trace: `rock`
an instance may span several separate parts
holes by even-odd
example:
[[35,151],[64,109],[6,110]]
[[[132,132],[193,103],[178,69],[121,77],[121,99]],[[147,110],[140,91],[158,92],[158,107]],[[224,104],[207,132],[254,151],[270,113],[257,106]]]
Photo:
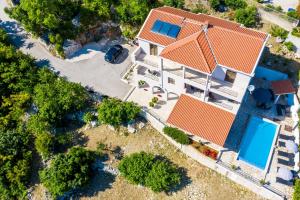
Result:
[[136,129],[134,127],[128,126],[128,128],[127,128],[129,133],[135,133],[136,131]]
[[97,121],[91,121],[90,123],[92,128],[96,127],[97,125]]
[[115,129],[112,125],[108,125],[108,128],[113,131],[115,131]]
[[138,129],[143,129],[141,128],[145,127],[145,123],[141,122],[140,122],[138,126]]

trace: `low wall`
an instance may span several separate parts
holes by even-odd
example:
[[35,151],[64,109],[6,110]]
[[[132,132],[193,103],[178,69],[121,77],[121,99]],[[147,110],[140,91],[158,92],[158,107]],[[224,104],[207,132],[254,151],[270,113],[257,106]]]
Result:
[[215,161],[203,155],[196,149],[189,145],[182,145],[176,142],[171,138],[163,133],[163,129],[166,125],[164,121],[160,119],[157,115],[148,111],[147,109],[142,109],[141,115],[157,130],[171,143],[176,147],[182,151],[183,153],[192,158],[201,164],[227,177],[233,181],[245,187],[255,193],[260,195],[265,198],[273,200],[282,200],[286,197],[279,191],[267,185],[263,186],[259,184],[259,180],[255,180],[245,174],[242,174],[242,172],[237,172],[231,169],[231,167],[220,161]]

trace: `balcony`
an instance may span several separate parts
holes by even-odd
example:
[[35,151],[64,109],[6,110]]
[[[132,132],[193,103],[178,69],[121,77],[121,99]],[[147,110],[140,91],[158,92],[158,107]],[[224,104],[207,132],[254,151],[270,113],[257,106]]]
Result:
[[239,93],[233,89],[232,85],[226,82],[213,78],[212,78],[210,82],[211,82],[211,87],[209,87],[213,90],[214,89],[225,94],[230,96],[236,98],[239,96]]
[[209,94],[208,101],[227,110],[233,113],[237,113],[238,109],[239,109],[240,105],[239,103],[232,100],[230,100],[220,95],[213,93],[210,92]]
[[157,71],[150,70],[147,68],[143,66],[139,65],[136,69],[136,77],[137,81],[142,80],[146,81],[149,85],[157,85],[159,83],[160,77],[160,73]]
[[141,48],[138,48],[133,54],[133,62],[136,62],[137,64],[144,65],[153,69],[157,68],[158,70],[159,66],[159,62],[160,60],[158,56],[149,55],[144,52],[143,51]]

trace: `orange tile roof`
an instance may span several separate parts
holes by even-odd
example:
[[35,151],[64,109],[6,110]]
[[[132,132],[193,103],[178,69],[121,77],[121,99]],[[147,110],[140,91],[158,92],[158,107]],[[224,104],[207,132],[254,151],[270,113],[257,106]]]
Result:
[[[207,73],[211,74],[215,68],[217,64],[213,54],[211,50],[205,35],[204,31],[199,31],[194,34],[183,39],[177,41],[164,48],[160,55],[162,57],[185,65]],[[186,55],[188,51],[188,57]]]
[[198,100],[186,95],[181,95],[178,101],[169,117],[167,121],[168,123],[197,136],[221,146],[224,146],[225,142],[235,118],[234,114],[217,107],[204,102]]
[[291,81],[287,79],[288,80],[284,80],[276,81],[271,82],[271,86],[275,95],[289,94],[297,92],[296,91],[296,90],[293,85]]
[[[202,45],[204,45],[202,54],[208,55],[213,53],[218,64],[249,74],[251,74],[255,66],[261,50],[264,46],[264,43],[267,37],[267,34],[242,27],[239,24],[203,14],[196,14],[170,7],[159,7],[161,8],[152,9],[138,36],[138,38],[146,40],[166,47],[181,40],[201,31],[203,29],[203,25],[210,24],[207,33],[207,39],[211,45],[211,49],[205,46],[206,42]],[[172,38],[155,33],[150,30],[156,20],[159,20],[175,24],[181,27],[180,33],[176,39]],[[191,48],[185,47],[187,51],[180,56],[179,60],[187,60],[191,58],[191,52],[194,51],[195,44],[190,45]],[[199,58],[192,58],[192,61],[189,61],[189,67],[200,69],[207,69],[207,67],[199,66],[203,62],[198,62]],[[207,59],[206,63],[211,63],[211,61]]]

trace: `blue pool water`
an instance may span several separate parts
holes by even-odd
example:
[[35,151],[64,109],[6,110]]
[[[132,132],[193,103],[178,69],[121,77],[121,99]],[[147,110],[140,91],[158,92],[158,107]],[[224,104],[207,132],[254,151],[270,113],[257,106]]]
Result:
[[259,66],[258,66],[255,71],[255,77],[259,78],[263,78],[270,81],[275,81],[288,79],[288,75],[281,72],[269,69]]
[[273,143],[273,142],[278,126],[272,123],[265,121],[261,118],[255,117],[251,117],[248,124],[247,128],[242,141],[238,157],[239,160],[242,160],[263,170],[265,169]]

